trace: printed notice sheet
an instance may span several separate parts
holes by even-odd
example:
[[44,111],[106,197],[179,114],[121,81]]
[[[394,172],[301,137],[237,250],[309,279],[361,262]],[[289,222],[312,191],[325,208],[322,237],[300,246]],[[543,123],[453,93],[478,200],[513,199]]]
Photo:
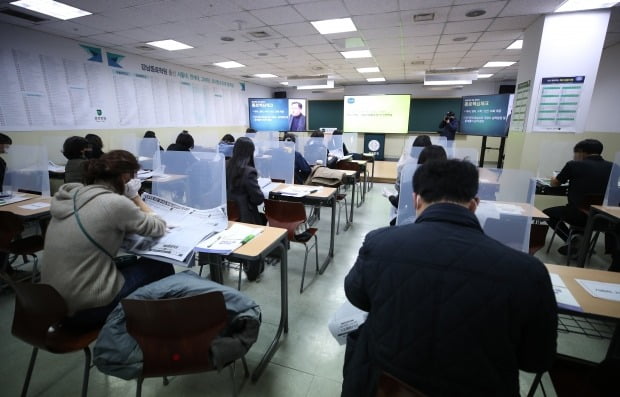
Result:
[[328,328],[333,337],[337,340],[340,345],[346,344],[347,334],[354,331],[367,320],[368,313],[361,310],[354,306],[347,300],[333,315],[329,321]]
[[595,281],[579,279],[574,280],[581,285],[590,295],[597,298],[615,301],[620,302],[620,284]]
[[200,210],[178,204],[154,195],[145,193],[142,197],[145,203],[167,223],[167,230],[165,235],[160,238],[145,237],[133,234],[126,236],[121,248],[129,252],[162,260],[168,259],[179,265],[183,264],[187,265],[193,254],[195,246],[207,236],[226,229],[228,222],[225,206],[204,210]]
[[559,307],[568,309],[576,311],[583,311],[579,304],[576,300],[559,275],[554,273],[550,273],[550,276],[557,303]]

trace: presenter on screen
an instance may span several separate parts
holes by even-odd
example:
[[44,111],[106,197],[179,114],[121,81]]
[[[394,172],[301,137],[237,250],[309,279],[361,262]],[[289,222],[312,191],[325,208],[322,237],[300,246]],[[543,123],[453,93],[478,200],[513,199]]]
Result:
[[451,111],[448,111],[445,116],[443,120],[439,123],[439,130],[440,136],[446,137],[448,141],[452,141],[455,139],[455,135],[458,128],[458,121],[455,117],[455,113]]
[[289,127],[289,131],[306,131],[306,118],[302,111],[303,105],[299,102],[295,101],[290,103],[290,113],[288,123]]

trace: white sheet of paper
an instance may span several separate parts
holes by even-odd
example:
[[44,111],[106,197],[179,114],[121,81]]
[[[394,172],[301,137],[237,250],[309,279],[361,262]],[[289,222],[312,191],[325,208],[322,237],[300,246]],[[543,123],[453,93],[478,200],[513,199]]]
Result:
[[347,335],[358,328],[362,324],[366,321],[368,314],[367,312],[361,310],[354,306],[347,300],[343,304],[331,317],[328,323],[328,328],[333,337],[337,340],[340,345],[346,344]]
[[609,300],[616,301],[620,302],[620,284],[614,283],[599,282],[597,281],[579,279],[575,279],[590,295],[597,298]]
[[50,204],[45,202],[36,202],[38,203],[33,203],[20,206],[18,207],[21,208],[29,210],[35,210],[48,207],[50,206]]
[[565,284],[559,275],[554,273],[550,273],[550,277],[558,306],[574,310],[582,311],[582,310],[579,304]]

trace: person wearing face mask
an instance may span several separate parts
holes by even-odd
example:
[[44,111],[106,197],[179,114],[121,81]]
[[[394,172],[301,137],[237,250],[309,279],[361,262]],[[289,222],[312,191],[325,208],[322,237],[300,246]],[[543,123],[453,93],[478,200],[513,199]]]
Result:
[[90,160],[85,168],[84,183],[69,183],[62,185],[51,201],[51,220],[46,233],[44,249],[46,266],[42,269],[42,283],[48,284],[58,291],[67,304],[70,317],[68,323],[72,326],[87,329],[101,326],[109,314],[121,299],[140,287],[173,274],[174,270],[170,264],[142,257],[135,263],[118,268],[112,258],[116,257],[126,233],[155,237],[163,236],[166,230],[166,223],[143,202],[138,193],[141,183],[134,177],[139,168],[138,160],[130,153],[123,150],[113,150],[96,159]]
[[65,166],[65,174],[64,183],[78,182],[81,183],[83,178],[85,163],[88,161],[86,157],[86,152],[90,150],[88,141],[84,138],[77,136],[73,136],[66,139],[63,145],[62,153],[68,160]]
[[[10,137],[4,134],[0,133],[0,154],[7,153],[9,148],[12,143],[12,141]],[[6,163],[4,159],[0,156],[0,191],[2,191],[6,169]]]

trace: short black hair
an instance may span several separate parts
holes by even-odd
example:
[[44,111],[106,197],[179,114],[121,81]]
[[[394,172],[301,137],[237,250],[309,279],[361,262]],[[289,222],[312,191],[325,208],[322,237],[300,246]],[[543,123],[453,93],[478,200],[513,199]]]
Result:
[[0,133],[0,144],[7,144],[12,145],[12,139],[8,136],[2,133]]
[[426,147],[432,145],[431,138],[427,135],[420,135],[415,138],[413,142],[412,147]]
[[586,139],[577,143],[574,147],[573,152],[582,152],[588,154],[593,154],[600,155],[603,150],[603,144],[599,141],[595,139]]
[[290,133],[286,133],[284,136],[283,140],[286,141],[296,142],[296,138],[295,134]]
[[256,133],[257,131],[253,128],[247,128],[246,131],[246,133]]
[[177,137],[175,143],[183,148],[188,151],[194,147],[194,140],[192,136],[185,130],[183,130]]
[[233,135],[229,134],[225,134],[221,139],[221,142],[226,143],[231,143],[231,144],[235,142],[235,139]]
[[450,110],[450,112],[449,110],[446,114],[447,117],[454,117],[455,115],[455,113],[454,112]]
[[298,102],[299,101],[297,101],[291,102],[291,105],[296,105],[294,104],[298,105],[299,109],[303,109],[303,107],[302,103]]
[[442,201],[446,201],[460,203],[465,203],[476,197],[478,191],[479,179],[478,169],[472,163],[462,160],[452,159],[450,160],[442,160],[430,161],[419,166],[413,176],[413,190],[418,195],[427,203],[433,203]]
[[443,160],[447,160],[447,154],[445,150],[442,146],[436,145],[431,145],[425,147],[420,153],[418,159],[418,164],[424,164],[427,162],[432,161]]
[[148,131],[146,131],[144,135],[144,138],[156,138],[155,132],[150,130]]
[[83,151],[89,147],[89,142],[85,138],[78,136],[73,136],[66,139],[63,145],[62,151],[64,156],[69,160],[75,159],[84,158]]

